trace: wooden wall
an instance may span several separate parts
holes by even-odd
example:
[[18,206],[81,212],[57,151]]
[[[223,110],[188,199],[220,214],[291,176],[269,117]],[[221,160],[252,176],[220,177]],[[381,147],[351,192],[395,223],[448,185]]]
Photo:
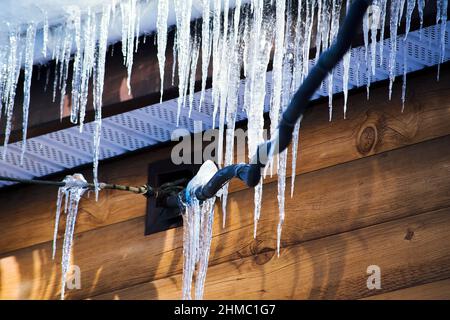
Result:
[[[221,212],[217,210],[210,262],[205,289],[205,299],[347,299],[450,298],[450,69],[447,65],[441,72],[441,81],[435,82],[436,70],[430,70],[409,76],[407,102],[402,114],[400,98],[401,82],[396,81],[392,102],[388,101],[386,83],[371,89],[371,98],[367,102],[365,90],[352,93],[349,98],[349,110],[346,121],[342,119],[342,98],[335,98],[334,120],[329,124],[327,103],[317,104],[306,116],[302,125],[294,198],[287,197],[281,256],[276,256],[277,187],[275,178],[265,180],[263,208],[257,238],[253,240],[253,192],[237,182],[231,183],[227,227],[221,228]],[[142,197],[116,191],[104,191],[97,203],[92,198],[82,200],[73,249],[73,262],[81,269],[81,289],[67,291],[67,299],[180,299],[182,259],[182,228],[143,237],[146,200]],[[0,299],[57,299],[60,288],[60,249],[54,262],[51,256],[56,190],[50,187],[25,186],[0,192]],[[146,183],[148,163],[167,157],[170,149],[164,149],[133,155],[103,164],[100,169],[101,180],[113,183],[142,184]],[[378,265],[381,269],[381,290],[367,290],[368,265]],[[64,228],[63,222],[58,233],[62,236]]]

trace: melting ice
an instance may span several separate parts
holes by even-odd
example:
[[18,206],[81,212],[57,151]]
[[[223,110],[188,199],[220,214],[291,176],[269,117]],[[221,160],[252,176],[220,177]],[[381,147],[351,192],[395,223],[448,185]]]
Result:
[[61,299],[64,299],[66,281],[67,273],[68,273],[71,261],[71,252],[74,232],[78,211],[79,202],[84,193],[87,191],[87,182],[82,174],[75,174],[64,177],[66,178],[62,181],[66,184],[59,188],[56,205],[56,211],[54,233],[53,241],[52,258],[55,259],[56,249],[56,242],[58,233],[58,229],[62,206],[64,200],[64,209],[63,211],[66,216],[66,224],[63,243],[61,266]]
[[214,216],[214,211],[215,197],[209,199],[201,203],[195,196],[196,189],[206,184],[217,171],[217,167],[212,161],[208,160],[201,167],[197,174],[189,183],[185,191],[186,207],[183,216],[183,275],[182,298],[188,300],[192,299],[193,279],[195,274],[195,286],[194,284],[195,299],[202,299],[209,258],[212,235],[212,228]]

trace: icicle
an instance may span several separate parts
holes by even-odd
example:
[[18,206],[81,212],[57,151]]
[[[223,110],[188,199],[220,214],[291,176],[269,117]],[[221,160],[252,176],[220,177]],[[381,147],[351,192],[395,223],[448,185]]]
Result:
[[199,54],[199,40],[197,35],[195,33],[194,38],[192,44],[191,64],[190,69],[189,91],[189,116],[190,118],[193,107],[194,101],[195,85],[196,75],[197,65]]
[[[348,86],[349,82],[350,66],[351,53],[351,49],[349,49],[347,53],[344,55],[343,60],[343,85],[344,101],[344,105],[343,109],[344,119],[346,119],[347,106],[348,96]],[[351,1],[347,0],[346,3],[346,14],[348,13],[350,2]]]
[[360,69],[362,57],[362,49],[361,47],[356,49],[356,76],[355,74],[356,82],[356,87],[359,87],[360,85]]
[[78,212],[78,207],[80,199],[87,189],[87,182],[81,174],[75,174],[72,176],[68,176],[62,181],[66,184],[59,188],[56,206],[55,226],[54,231],[52,254],[52,258],[54,259],[56,251],[56,242],[60,217],[62,201],[65,196],[65,207],[64,212],[66,215],[66,224],[63,244],[61,266],[61,299],[64,301],[66,280],[70,265],[70,264],[74,231]]
[[49,28],[47,12],[45,12],[44,15],[44,22],[42,31],[43,33],[43,40],[42,53],[44,57],[47,57],[47,52],[48,34]]
[[186,201],[185,205],[186,209],[183,215],[183,278],[182,295],[183,299],[188,300],[192,298],[192,283],[194,274],[196,270],[195,295],[195,299],[202,299],[205,279],[207,270],[212,234],[212,225],[214,217],[214,209],[215,197],[208,199],[201,204],[194,194],[197,188],[206,184],[217,171],[217,167],[210,159],[203,164],[195,177],[191,180],[186,188],[185,195]]
[[402,104],[402,112],[404,111],[406,96],[406,92],[407,72],[407,50],[406,33],[403,40],[403,54],[402,52],[403,58],[403,73],[402,92],[402,98],[401,96]]
[[134,52],[137,53],[139,44],[140,26],[141,21],[140,23],[141,16],[140,12],[142,11],[142,6],[141,2],[137,1],[136,6],[135,12],[136,16],[135,25],[135,39]]
[[4,102],[6,107],[5,111],[6,115],[6,123],[4,143],[3,154],[3,161],[6,157],[6,153],[12,126],[12,120],[14,104],[16,93],[16,89],[21,67],[22,53],[18,48],[20,41],[20,37],[17,27],[11,27],[9,35],[9,52],[6,85],[5,83],[6,94],[4,97]]
[[[329,18],[328,11],[329,8],[324,8],[327,10],[323,10],[323,1],[327,1],[325,0],[317,0],[317,26],[315,44],[316,49],[315,62],[316,60],[317,62],[321,52],[321,42],[323,46],[325,41],[321,38],[324,36],[324,29],[322,25],[323,24],[327,25],[330,21],[323,22],[323,18],[327,16],[327,14]],[[326,48],[322,48],[323,51]],[[328,37],[328,33],[327,31],[327,35]]]
[[60,217],[62,202],[63,198],[65,194],[65,188],[67,187],[59,187],[58,192],[56,206],[55,222],[53,239],[52,250],[52,257],[53,261],[55,259],[56,251],[56,244],[58,232]]
[[420,36],[422,33],[423,23],[424,13],[423,13],[425,5],[425,0],[417,0],[418,2],[418,8],[420,20]]
[[[337,34],[339,27],[339,23],[341,4],[342,0],[333,0],[332,2],[331,15],[330,20],[331,18],[331,24],[329,38],[329,45],[331,45],[335,38]],[[328,86],[329,110],[329,121],[333,120],[332,119],[332,112],[333,108],[332,104],[333,90],[333,71],[330,71],[328,78]]]
[[169,5],[168,0],[159,0],[158,3],[157,28],[157,45],[158,51],[157,55],[159,64],[161,87],[161,92],[160,103],[162,103],[163,95],[164,79],[165,57],[167,41],[167,24],[169,9]]
[[212,127],[215,128],[216,124],[216,118],[219,107],[219,94],[217,89],[219,86],[217,85],[219,81],[218,77],[219,75],[221,59],[219,44],[220,46],[220,38],[221,24],[222,0],[214,0],[214,6],[213,29],[212,50],[213,66],[213,70],[212,79],[213,85],[212,92],[213,108]]
[[[314,12],[315,0],[307,0],[305,6],[306,8],[305,13],[306,17],[304,25],[302,22],[302,7],[298,7],[298,12],[297,19],[299,19],[296,30],[296,43],[303,43],[302,47],[298,51],[297,49],[298,55],[294,69],[299,70],[301,75],[298,79],[295,71],[294,75],[293,84],[291,92],[294,93],[307,74],[309,65],[309,53]],[[293,195],[295,184],[298,145],[299,133],[301,119],[300,117],[294,128],[293,134],[292,157],[291,193],[291,198]],[[302,34],[298,33],[300,29]]]
[[[287,150],[285,150],[279,154],[278,180],[278,195],[279,215],[279,219],[277,229],[277,254],[279,258],[280,253],[281,235],[282,227],[284,222],[285,216],[285,196],[286,174]],[[295,175],[295,173],[292,174]]]
[[[241,4],[240,0],[237,0],[234,13],[233,26],[233,38],[230,45],[230,53],[231,57],[228,65],[229,69],[228,74],[229,78],[227,87],[228,87],[227,99],[226,118],[225,120],[227,125],[226,136],[226,143],[224,165],[227,166],[233,164],[234,146],[234,134],[238,103],[238,96],[240,84],[241,58],[240,57],[239,40],[240,8]],[[228,183],[222,188],[222,205],[223,221],[222,226],[225,227],[226,223],[227,209]]]
[[[255,155],[258,145],[264,141],[263,133],[264,123],[263,113],[266,90],[266,76],[267,66],[269,61],[274,29],[270,19],[263,19],[263,0],[256,0],[254,10],[254,18],[251,26],[249,30],[250,34],[249,41],[250,39],[247,66],[248,66],[244,97],[244,108],[248,117],[248,146],[250,159]],[[262,180],[255,188],[254,206],[254,221],[255,223],[254,236],[256,236],[257,224],[260,216],[262,193]]]
[[[56,97],[57,87],[60,76],[60,69],[58,66],[62,53],[63,48],[62,47],[65,38],[64,35],[64,29],[62,25],[56,27],[53,33],[54,33],[55,43],[52,55],[52,59],[55,60],[54,74],[53,87],[53,93],[52,97],[53,97],[52,101],[54,102],[56,101]],[[62,113],[60,109],[60,120],[62,120]]]
[[8,58],[7,53],[7,47],[5,46],[0,46],[0,120],[2,116],[5,88],[6,87],[7,71],[8,67],[7,66],[7,62]]
[[254,197],[254,238],[256,239],[257,232],[257,228],[260,217],[261,207],[262,201],[263,183],[262,178],[261,180],[255,188]]
[[76,49],[73,61],[72,87],[72,94],[71,115],[70,119],[73,124],[77,123],[79,118],[80,100],[79,96],[80,92],[82,64],[82,54],[81,31],[81,20],[80,11],[78,7],[73,7],[72,12],[73,29],[75,37],[74,37]]
[[[294,35],[295,35],[294,44],[294,63],[292,73],[291,91],[291,95],[296,91],[299,86],[302,77],[303,61],[303,52],[305,45],[305,38],[306,27],[304,23],[303,17],[304,9],[304,5],[303,1],[299,1],[297,11]],[[295,174],[297,162],[298,139],[299,125],[300,124],[296,124],[293,131],[292,145],[291,178],[291,198],[294,192],[295,184]]]
[[101,134],[102,116],[101,110],[102,106],[102,99],[104,84],[106,55],[107,47],[108,31],[111,7],[104,5],[98,30],[98,41],[96,47],[96,52],[95,56],[96,58],[94,72],[94,84],[93,89],[95,117],[94,137],[93,158],[93,180],[95,188],[95,192],[96,200],[98,200],[99,185],[98,182],[98,166]]
[[48,67],[46,71],[46,75],[44,88],[44,92],[48,91],[47,90],[48,84],[49,84],[50,74],[50,68]]
[[220,168],[223,163],[223,157],[224,131],[226,111],[226,105],[228,90],[229,73],[229,68],[225,67],[229,65],[229,57],[230,43],[228,37],[229,0],[225,0],[223,8],[224,15],[223,24],[223,31],[219,38],[215,49],[215,53],[213,53],[213,67],[215,71],[213,71],[213,83],[212,87],[213,93],[213,103],[214,107],[213,114],[213,128],[215,125],[216,112],[219,111],[219,127],[217,147],[217,163]]
[[89,80],[92,74],[94,66],[95,57],[95,53],[97,33],[96,28],[97,28],[96,15],[88,8],[87,18],[84,20],[82,28],[84,36],[84,46],[83,59],[81,71],[81,81],[79,82],[80,88],[79,87],[80,97],[79,118],[80,132],[84,131],[83,130],[85,115],[86,108],[88,100]]
[[[202,106],[204,99],[205,92],[206,86],[206,82],[208,75],[208,69],[210,60],[211,48],[210,12],[210,0],[202,0],[203,13],[202,18],[203,19],[202,24],[202,35],[201,39],[202,43],[201,47],[202,55],[202,72],[201,93],[199,105],[199,111],[201,111]],[[240,0],[236,1],[240,4]]]
[[[276,23],[275,27],[277,31],[275,34],[275,48],[273,62],[273,69],[272,73],[273,81],[273,86],[272,99],[270,107],[270,136],[273,137],[278,126],[281,104],[281,99],[283,79],[283,65],[285,29],[285,14],[286,8],[285,1],[276,1]],[[268,165],[271,171],[271,176],[273,173],[273,168],[275,159],[274,157]]]
[[[216,102],[219,106],[219,131],[217,149],[217,162],[219,167],[221,167],[223,163],[223,155],[224,133],[225,128],[226,106],[228,90],[228,84],[229,78],[228,74],[229,68],[225,67],[220,72],[216,83],[213,83],[213,86],[218,94],[218,98]],[[220,46],[222,53],[228,53],[229,49],[229,42],[224,39]],[[229,54],[222,54],[221,61],[221,65],[225,66],[229,65]]]
[[120,2],[120,6],[122,19],[122,52],[124,59],[125,66],[127,67],[127,72],[128,76],[127,80],[128,94],[131,95],[131,77],[133,62],[134,52],[135,48],[135,44],[137,25],[139,23],[139,19],[136,18],[139,14],[136,9],[137,0],[125,0]]
[[411,19],[412,13],[415,7],[416,0],[408,0],[407,2],[406,21],[405,35],[404,40],[406,41],[408,34],[410,30]]
[[177,62],[177,34],[175,33],[174,37],[173,50],[172,48],[173,57],[171,81],[171,85],[174,86],[175,82],[175,74]]
[[295,24],[295,28],[294,35],[295,33],[294,46],[294,54],[293,77],[291,87],[291,95],[296,91],[300,84],[302,74],[303,52],[305,44],[305,25],[303,19],[303,11],[304,13],[303,6],[304,8],[303,0],[300,0],[298,4]]
[[60,65],[58,82],[59,80],[60,98],[60,119],[62,119],[64,114],[64,107],[66,91],[68,75],[69,73],[69,65],[71,54],[73,38],[75,26],[76,14],[76,10],[69,6],[68,10],[69,16],[64,27],[63,37],[63,44],[61,48],[60,59],[61,57]]
[[371,42],[370,55],[371,53],[371,72],[372,76],[375,76],[376,66],[376,49],[378,29],[380,22],[381,9],[380,6],[381,5],[380,0],[374,0],[372,6],[371,5],[372,12],[370,24]]
[[364,49],[364,54],[365,68],[367,80],[366,78],[366,84],[367,96],[369,96],[370,80],[371,71],[370,73],[369,55],[368,57],[369,51],[369,21],[369,11],[367,10],[364,16],[363,21],[363,29]]
[[[292,18],[290,14],[287,16],[286,23],[285,36],[284,41],[286,45],[286,53],[283,59],[283,83],[281,91],[281,105],[280,112],[284,112],[291,99],[291,91],[289,90],[292,86],[294,79],[293,74],[294,60],[293,62],[294,50],[292,43],[292,35],[291,30]],[[287,149],[279,154],[278,161],[278,195],[279,219],[277,230],[277,255],[280,256],[281,233],[285,218],[285,203],[286,181],[287,153]],[[289,12],[292,10],[290,2],[287,11]],[[279,136],[277,132],[275,136]],[[293,175],[295,175],[294,171]]]
[[30,23],[27,28],[26,35],[24,66],[24,70],[23,99],[23,117],[22,146],[20,162],[22,166],[26,147],[27,132],[30,98],[30,92],[32,76],[33,68],[34,49],[36,32],[36,26],[34,23]]
[[[319,34],[316,34],[316,37],[321,41],[321,49],[316,50],[316,54],[315,63],[318,61],[320,53],[324,51],[328,48],[330,40],[330,27],[332,16],[333,9],[334,5],[334,0],[320,0],[318,3],[318,30]],[[332,105],[331,107],[332,99],[332,85],[332,72],[330,72],[327,81],[322,81],[320,90],[323,90],[324,85],[327,84],[327,90],[329,101],[329,118],[331,122]],[[320,47],[320,41],[319,42],[319,49]],[[319,27],[320,23],[321,25],[320,29]],[[323,4],[320,3],[324,1]],[[316,43],[317,45],[317,38]]]
[[400,0],[392,0],[390,10],[390,44],[389,67],[389,77],[390,81],[389,86],[389,100],[391,100],[393,83],[395,79],[395,70],[397,50],[397,27],[399,22]]
[[[54,74],[53,85],[52,102],[55,103],[56,99],[57,86],[59,74],[58,68],[56,63],[55,65]],[[60,111],[60,121],[62,121],[62,116]]]
[[402,112],[404,111],[406,96],[407,71],[407,53],[408,55],[407,46],[407,42],[406,42],[409,31],[410,30],[411,16],[414,9],[416,0],[408,0],[407,2],[406,19],[406,23],[405,34],[403,40],[403,65],[402,98],[401,96],[402,104]]
[[179,91],[177,117],[177,127],[178,125],[181,112],[181,108],[185,106],[186,94],[188,83],[190,60],[189,54],[190,50],[190,24],[192,4],[192,0],[175,0],[174,2],[176,19],[177,46],[178,72],[178,85]]
[[437,79],[439,82],[440,72],[440,66],[442,62],[443,64],[445,57],[445,38],[446,30],[447,18],[448,0],[441,0],[440,6],[441,5],[442,6],[440,12],[441,16],[440,17],[441,24],[440,33],[440,53],[439,57],[438,70]]
[[380,10],[380,24],[381,28],[380,35],[379,49],[380,53],[379,64],[381,67],[383,63],[384,43],[384,34],[385,30],[386,14],[387,10],[386,9],[387,4],[387,0],[379,0]]
[[214,207],[215,199],[213,198],[205,201],[202,205],[200,213],[201,213],[200,222],[200,231],[198,257],[197,259],[198,269],[196,276],[195,289],[195,299],[199,300],[203,299],[204,285],[206,278],[207,271],[209,259],[212,236],[212,227],[214,216]]
[[306,23],[305,29],[306,27],[305,36],[305,45],[303,48],[303,66],[302,71],[301,82],[307,76],[309,69],[309,54],[311,43],[312,29],[314,22],[314,9],[316,5],[316,0],[307,0],[306,5],[306,20],[305,25]]
[[290,195],[292,199],[295,187],[296,170],[297,160],[298,147],[299,141],[299,132],[301,124],[302,118],[302,116],[301,116],[294,127],[292,141],[292,154],[293,158],[292,163],[291,186],[291,190]]
[[235,3],[234,13],[233,22],[233,43],[232,47],[233,49],[232,53],[236,56],[236,60],[239,56],[239,52],[235,50],[237,50],[236,46],[239,45],[239,41],[240,37],[239,33],[240,27],[241,4],[241,0],[236,0]]
[[366,63],[366,67],[367,65],[366,72],[366,77],[367,75],[366,82],[367,80],[366,87],[366,99],[369,100],[370,98],[370,87],[372,80],[372,75],[370,71],[370,67],[367,64],[367,60]]

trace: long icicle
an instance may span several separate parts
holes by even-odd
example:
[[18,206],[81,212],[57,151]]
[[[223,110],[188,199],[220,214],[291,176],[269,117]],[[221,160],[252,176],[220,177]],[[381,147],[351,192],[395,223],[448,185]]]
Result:
[[[232,165],[233,161],[234,149],[234,137],[235,125],[238,108],[238,96],[240,84],[241,59],[240,40],[239,30],[240,26],[241,4],[241,0],[236,0],[236,3],[234,11],[233,26],[233,37],[230,46],[230,51],[231,57],[228,65],[229,69],[228,74],[229,77],[228,82],[228,92],[227,96],[226,121],[227,126],[226,135],[226,142],[224,166]],[[222,211],[223,217],[222,222],[222,226],[224,229],[226,224],[227,210],[228,184],[226,184],[222,190],[222,195],[221,199],[222,203]]]
[[440,34],[440,41],[439,50],[440,48],[439,57],[437,79],[439,82],[440,74],[440,67],[443,62],[444,62],[445,56],[445,39],[447,20],[448,0],[441,0],[441,6],[440,15],[441,13],[440,19],[441,23]]
[[161,85],[160,94],[160,103],[162,103],[164,87],[164,74],[166,55],[165,57],[166,52],[167,38],[167,28],[169,8],[169,0],[159,0],[158,3],[157,26],[157,56],[159,64],[160,78]]
[[215,196],[201,203],[195,195],[195,190],[210,180],[213,175],[217,172],[217,167],[211,160],[207,160],[201,167],[195,177],[189,183],[184,191],[186,201],[185,205],[186,209],[183,215],[183,264],[182,297],[185,301],[192,299],[192,285],[194,274],[197,270],[197,275],[195,285],[195,299],[202,299],[203,295],[203,289],[207,270],[212,234],[212,225],[214,217],[214,210]]
[[108,31],[111,9],[110,5],[104,5],[98,30],[98,38],[96,46],[96,58],[94,72],[94,84],[93,89],[95,117],[94,137],[93,152],[94,150],[93,163],[93,179],[95,187],[95,195],[97,201],[98,199],[99,188],[98,179],[98,165],[100,149],[100,145],[102,121],[102,101],[105,73],[105,68],[107,45]]
[[70,266],[74,231],[78,212],[78,205],[81,198],[87,190],[87,182],[81,174],[76,174],[66,177],[63,181],[65,185],[59,188],[56,206],[56,210],[54,234],[53,242],[52,257],[54,260],[56,251],[56,244],[59,222],[63,198],[65,198],[64,212],[66,215],[66,224],[63,243],[61,266],[61,300],[64,300],[65,296],[65,289],[67,276]]
[[[350,68],[351,50],[350,50],[344,55],[343,60],[343,89],[344,97],[343,116],[345,120],[346,118],[347,109],[348,97],[348,88],[349,80]],[[350,0],[346,0],[346,13],[347,15],[350,5]]]
[[[288,76],[284,74],[285,68],[284,69],[285,42],[285,34],[289,34],[289,30],[286,30],[286,4],[284,0],[276,2],[276,22],[275,27],[277,31],[275,34],[275,48],[273,66],[273,86],[272,101],[270,111],[270,123],[271,139],[275,134],[277,128],[282,108],[283,79]],[[272,174],[274,165],[277,164],[278,178],[278,196],[279,218],[277,229],[277,251],[278,257],[280,252],[280,243],[282,226],[284,222],[285,212],[285,196],[287,151],[286,150],[277,157],[271,157],[270,162],[270,169]]]
[[7,159],[6,158],[7,148],[12,127],[12,123],[14,104],[16,93],[16,89],[20,72],[21,63],[22,57],[21,51],[18,52],[18,48],[20,41],[20,37],[17,27],[10,27],[9,40],[9,52],[7,72],[6,91],[6,97],[5,101],[6,107],[5,111],[6,115],[6,123],[4,143],[3,152],[3,160]]
[[42,32],[43,36],[42,50],[42,54],[46,59],[47,55],[47,47],[48,41],[49,25],[47,12],[44,12],[44,20]]
[[[316,0],[307,0],[305,6],[306,7],[305,12],[306,19],[303,27],[303,31],[304,36],[300,38],[304,44],[298,54],[299,56],[298,58],[301,63],[297,67],[301,69],[299,81],[294,81],[293,89],[290,91],[294,92],[307,75],[309,68],[309,53],[310,49],[312,32],[312,28],[314,21],[314,9],[316,4]],[[291,187],[291,197],[293,196],[295,185],[297,157],[297,151],[301,118],[294,127],[293,135],[292,164]],[[301,18],[301,9],[299,9],[298,17]]]
[[192,5],[192,0],[174,0],[176,21],[177,30],[176,28],[177,37],[176,35],[177,43],[176,47],[177,49],[178,75],[178,89],[179,93],[177,109],[177,125],[178,127],[181,113],[181,108],[185,107],[187,90],[189,77],[190,59],[189,55],[190,51],[190,41],[191,37],[190,32],[190,24]]
[[381,28],[380,32],[379,51],[379,66],[382,66],[383,62],[384,48],[384,36],[386,20],[386,15],[387,9],[386,11],[387,4],[387,0],[379,0],[381,10],[380,15],[380,24]]
[[393,83],[395,79],[395,71],[397,51],[397,31],[399,20],[400,0],[392,0],[390,10],[390,43],[389,66],[389,100],[391,100],[392,94]]
[[406,17],[406,21],[405,34],[403,38],[403,70],[402,93],[402,113],[404,110],[406,98],[407,75],[407,68],[408,70],[407,61],[408,50],[407,45],[407,40],[408,34],[410,30],[411,19],[412,13],[415,7],[416,0],[408,0],[407,3]]
[[211,48],[211,38],[210,15],[210,0],[202,0],[203,12],[202,19],[201,53],[202,51],[202,72],[201,89],[201,93],[199,105],[199,110],[200,112],[203,105],[206,87],[206,83],[208,75],[208,70],[210,62]]
[[[273,68],[272,72],[273,84],[272,98],[270,108],[270,134],[273,138],[278,125],[281,105],[281,96],[283,81],[283,66],[284,48],[285,26],[285,18],[286,4],[284,0],[276,2],[276,23],[275,27],[277,31],[275,34],[275,48],[273,62]],[[272,176],[274,166],[275,166],[277,157],[275,156],[271,161],[268,166],[270,169]]]
[[33,68],[33,62],[35,41],[36,31],[36,26],[34,23],[30,23],[27,28],[26,35],[25,53],[24,64],[24,75],[23,96],[24,94],[23,103],[23,113],[22,136],[22,147],[21,154],[20,163],[23,164],[24,156],[26,150],[27,134],[28,122],[30,99],[30,92],[32,76]]
[[[292,97],[292,95],[298,87],[299,87],[302,75],[303,63],[303,49],[305,45],[304,41],[305,33],[306,28],[304,24],[303,15],[305,11],[303,7],[304,5],[302,0],[300,0],[298,4],[297,11],[297,15],[295,24],[294,39],[294,43],[299,45],[293,49],[294,59],[292,71],[293,72],[290,93]],[[291,183],[290,194],[292,199],[295,186],[295,176],[297,161],[298,144],[298,140],[299,126],[297,125],[293,129],[292,149],[291,172]]]
[[[329,33],[328,46],[332,45],[332,43],[337,34],[339,27],[339,22],[342,0],[332,0],[332,4],[330,20],[331,24]],[[334,78],[333,71],[331,71],[328,77],[328,87],[329,113],[329,121],[333,120],[332,119],[332,115],[333,107],[332,103],[333,95],[333,80]]]

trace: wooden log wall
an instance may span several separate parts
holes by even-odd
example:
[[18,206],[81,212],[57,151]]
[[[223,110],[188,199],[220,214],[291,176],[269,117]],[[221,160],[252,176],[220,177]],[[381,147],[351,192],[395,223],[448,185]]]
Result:
[[[306,115],[302,124],[297,165],[294,198],[287,197],[281,256],[276,255],[276,226],[278,217],[276,177],[265,180],[263,204],[257,239],[253,239],[253,191],[236,182],[230,186],[227,228],[221,228],[221,212],[217,208],[209,269],[205,289],[205,299],[411,299],[429,298],[450,299],[450,68],[446,65],[441,72],[441,80],[437,83],[435,69],[408,76],[408,93],[405,111],[401,112],[401,81],[395,82],[393,100],[388,102],[386,82],[374,87],[367,102],[365,90],[352,92],[349,98],[349,110],[346,121],[342,119],[342,99],[337,97],[334,102],[334,121],[328,122],[328,103],[319,103]],[[81,268],[81,288],[66,291],[68,299],[151,299],[180,298],[182,261],[182,228],[174,229],[148,236],[143,236],[146,200],[142,197],[117,191],[104,191],[97,203],[92,199],[82,199],[73,248],[73,263]],[[56,260],[51,259],[56,190],[50,187],[23,186],[0,192],[0,299],[58,299],[60,289],[60,239]],[[168,157],[171,149],[163,148],[121,158],[104,164],[100,168],[101,180],[113,183],[146,184],[149,163]],[[369,290],[366,284],[369,265],[378,265],[381,270],[381,289]],[[60,238],[65,230],[63,222],[59,229]]]

